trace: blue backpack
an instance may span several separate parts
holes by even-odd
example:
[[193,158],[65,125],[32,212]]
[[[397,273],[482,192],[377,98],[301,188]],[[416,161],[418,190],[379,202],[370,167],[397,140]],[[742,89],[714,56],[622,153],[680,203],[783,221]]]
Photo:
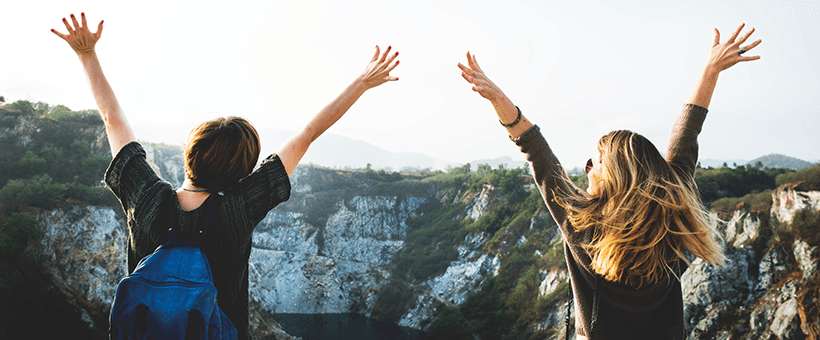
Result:
[[208,260],[200,248],[203,237],[216,215],[220,195],[212,194],[200,232],[189,240],[179,240],[177,234],[176,209],[171,208],[169,227],[168,242],[159,246],[154,252],[142,259],[134,271],[127,277],[120,281],[111,309],[109,335],[110,339],[237,339],[237,329],[217,305],[217,294]]

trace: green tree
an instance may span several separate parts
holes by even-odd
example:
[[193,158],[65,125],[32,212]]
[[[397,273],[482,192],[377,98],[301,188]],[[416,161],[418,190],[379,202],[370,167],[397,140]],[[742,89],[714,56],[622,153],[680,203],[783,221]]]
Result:
[[20,174],[30,175],[42,173],[45,171],[46,160],[36,155],[32,151],[28,150],[24,156],[17,164],[17,172]]
[[47,174],[38,175],[29,180],[10,180],[0,191],[0,201],[12,203],[19,206],[32,206],[45,209],[50,208],[53,203],[63,199],[63,193],[66,188],[65,184],[58,183],[53,181],[52,177]]
[[47,103],[40,101],[33,104],[34,113],[39,116],[46,115],[49,113],[52,107]]
[[444,339],[462,339],[466,340],[473,339],[468,325],[467,320],[458,308],[447,306],[443,304],[439,306],[441,310],[438,316],[430,326],[430,333]]
[[19,100],[15,102],[6,106],[6,109],[19,111],[21,113],[26,115],[30,115],[34,113],[34,109],[32,103],[24,100]]
[[[27,244],[29,239],[34,239],[39,237],[39,233],[35,226],[36,224],[36,217],[28,213],[19,213],[15,212],[4,222],[0,228],[0,258],[5,259],[16,258],[22,253]],[[4,285],[0,278],[0,291]]]
[[776,182],[777,186],[789,183],[795,183],[802,182],[807,186],[820,188],[820,162],[812,166],[801,169],[795,172],[784,173],[777,175]]

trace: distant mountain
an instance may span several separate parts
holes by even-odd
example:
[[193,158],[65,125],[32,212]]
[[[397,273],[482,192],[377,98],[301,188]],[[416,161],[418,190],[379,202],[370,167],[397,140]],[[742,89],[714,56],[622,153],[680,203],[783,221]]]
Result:
[[[390,171],[408,171],[428,169],[435,170],[445,170],[449,167],[461,167],[463,163],[444,160],[418,153],[408,152],[393,152],[386,150],[367,142],[353,139],[329,133],[325,133],[313,143],[300,163],[334,168],[365,169],[369,163],[372,169],[376,170],[383,169]],[[188,132],[183,128],[175,126],[145,125],[138,125],[133,127],[141,141],[179,145],[183,144]],[[267,155],[277,151],[282,144],[292,135],[294,131],[267,128],[258,130],[262,144],[262,154]],[[500,158],[474,160],[469,162],[475,171],[477,164],[488,164],[495,170],[500,163],[509,168],[524,167],[525,161],[516,161],[511,157],[505,156]]]
[[[424,154],[409,152],[393,152],[385,150],[367,142],[344,137],[327,132],[314,142],[301,162],[303,164],[313,163],[317,165],[328,167],[360,169],[366,168],[368,162],[373,170],[384,169],[391,171],[408,171],[428,169],[437,170],[445,170],[449,167],[461,167],[463,163],[438,159]],[[291,135],[290,131],[271,129],[259,130],[263,145],[263,153],[275,152],[275,150],[267,150],[265,146],[280,145]],[[502,163],[508,168],[515,168],[524,166],[526,161],[515,161],[510,155],[497,158],[473,160],[469,162],[474,171],[478,164],[489,164],[494,170]]]
[[733,168],[738,165],[753,166],[759,161],[763,167],[772,168],[786,168],[796,170],[810,166],[815,163],[780,154],[771,154],[756,158],[750,161],[739,159],[722,160],[714,159],[699,159],[698,161],[703,168],[711,167],[716,168],[723,166],[724,162],[729,167]]
[[[344,137],[330,133],[326,133],[312,144],[301,163],[306,164],[312,163],[326,167],[360,169],[366,168],[368,163],[375,170],[383,169],[393,171],[430,169],[435,170],[445,170],[449,167],[460,167],[463,163],[444,160],[418,153],[408,152],[391,152],[364,141]],[[701,166],[718,168],[725,164],[730,167],[747,164],[753,166],[759,160],[764,167],[798,169],[812,165],[813,163],[780,154],[770,154],[750,161],[739,159],[720,160],[716,159],[699,159]],[[134,126],[141,140],[172,144],[183,144],[188,132],[177,127],[158,126]],[[259,133],[263,144],[262,153],[266,155],[274,152],[292,135],[292,131],[277,129],[260,129]],[[500,163],[512,168],[524,166],[526,161],[516,161],[511,157],[505,156],[492,159],[482,159],[470,161],[474,171],[478,164],[488,164],[495,170]],[[583,173],[580,168],[574,172]]]
[[390,152],[369,143],[332,134],[325,134],[313,143],[301,163],[313,163],[324,166],[359,168],[365,168],[369,163],[372,169],[385,169],[391,171],[399,171],[404,168],[433,169],[445,169],[448,165],[453,167],[462,165],[454,162],[449,162],[418,153],[406,152]]
[[770,155],[762,156],[750,161],[746,164],[754,166],[760,161],[763,167],[774,168],[786,168],[796,170],[798,170],[812,165],[812,163],[796,158],[780,154],[768,154]]

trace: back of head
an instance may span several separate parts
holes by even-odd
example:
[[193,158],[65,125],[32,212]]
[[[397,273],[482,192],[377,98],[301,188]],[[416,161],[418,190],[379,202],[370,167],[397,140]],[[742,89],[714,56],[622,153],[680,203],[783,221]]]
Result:
[[231,116],[218,118],[203,123],[196,127],[190,132],[185,150],[185,169],[186,177],[192,181],[193,185],[214,192],[229,190],[237,184],[252,171],[258,159],[261,148],[258,133],[251,123],[243,118]]
[[599,140],[598,149],[601,156],[602,180],[599,197],[579,196],[565,198],[562,204],[568,210],[568,218],[578,231],[593,228],[593,241],[586,246],[592,260],[593,269],[610,281],[621,282],[638,287],[646,283],[655,283],[670,273],[669,269],[676,260],[685,260],[682,248],[712,263],[721,263],[723,258],[720,246],[708,221],[708,216],[700,201],[696,185],[692,176],[676,169],[668,163],[653,144],[642,135],[626,130],[619,130],[608,133]]

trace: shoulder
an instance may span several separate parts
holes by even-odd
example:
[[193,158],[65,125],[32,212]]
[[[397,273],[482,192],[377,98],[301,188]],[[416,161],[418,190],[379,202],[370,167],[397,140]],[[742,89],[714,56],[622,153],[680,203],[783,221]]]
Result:
[[257,222],[264,218],[271,209],[290,198],[291,190],[291,186],[290,179],[278,155],[272,154],[261,162],[261,165],[245,178],[241,182],[238,190],[242,193],[242,197],[247,205],[245,208],[250,212],[251,219]]
[[119,183],[123,171],[130,162],[135,159],[146,159],[146,152],[140,143],[136,142],[131,142],[119,150],[112,160],[105,174],[105,182],[110,185]]
[[263,160],[258,168],[241,181],[240,189],[247,193],[251,193],[259,189],[260,185],[274,191],[281,192],[279,196],[284,196],[282,200],[287,200],[290,195],[290,180],[283,163],[277,154],[271,154]]

